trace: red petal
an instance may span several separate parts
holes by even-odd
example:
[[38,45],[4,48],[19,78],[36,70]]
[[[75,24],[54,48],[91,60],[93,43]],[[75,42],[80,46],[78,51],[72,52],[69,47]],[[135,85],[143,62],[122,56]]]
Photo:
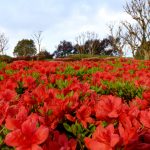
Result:
[[32,144],[32,149],[30,150],[43,150],[41,147],[35,144],[33,146]]
[[35,131],[36,131],[36,127],[37,121],[35,119],[31,119],[31,118],[27,120],[22,124],[22,131],[25,136],[26,134],[26,136],[31,138]]
[[40,144],[44,142],[47,138],[49,134],[49,129],[48,128],[44,126],[40,126],[35,133],[32,138],[32,143],[35,144]]
[[93,150],[111,150],[113,149],[109,146],[103,143],[101,143],[95,140],[89,138],[85,138],[84,142],[85,140],[85,145],[86,145],[88,149]]
[[120,139],[118,134],[114,134],[111,136],[111,140],[110,143],[111,147],[113,147],[118,143]]
[[10,146],[16,146],[14,147],[19,146],[23,143],[22,142],[23,137],[20,129],[16,130],[7,134],[5,138],[5,143]]

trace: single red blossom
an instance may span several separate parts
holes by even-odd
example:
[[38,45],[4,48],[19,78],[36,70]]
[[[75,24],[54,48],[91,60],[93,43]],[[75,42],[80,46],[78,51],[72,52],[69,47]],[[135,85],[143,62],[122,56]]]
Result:
[[115,118],[119,117],[120,111],[121,113],[122,103],[121,98],[120,98],[113,96],[109,95],[111,96],[102,96],[101,95],[100,100],[95,107],[96,117],[96,118],[100,119]]
[[23,78],[24,87],[30,87],[31,86],[32,88],[35,83],[35,79],[31,76],[28,76]]
[[42,102],[49,97],[48,91],[45,86],[41,85],[42,86],[39,86],[32,91],[32,96],[38,101],[36,102],[40,102],[38,103]]
[[38,150],[42,149],[39,145],[43,143],[47,138],[49,134],[49,129],[46,127],[42,125],[39,127],[37,127],[38,123],[36,116],[31,116],[33,117],[30,117],[25,121],[22,123],[21,128],[22,129],[17,129],[7,134],[5,138],[5,143],[10,146],[16,147],[16,149],[21,150],[27,150],[27,149],[31,150],[35,150],[35,148],[40,149]]
[[20,128],[21,128],[22,123],[27,119],[27,115],[28,113],[25,107],[23,106],[18,109],[18,113],[13,116],[8,115],[5,121],[6,123],[5,124],[6,128],[10,130],[14,130]]
[[112,150],[117,144],[118,142],[119,144],[120,138],[118,134],[115,134],[115,130],[113,125],[111,124],[109,125],[105,128],[104,128],[100,125],[98,126],[93,134],[92,138],[93,139],[85,138],[85,143],[88,149],[89,148],[91,150],[99,150],[99,148],[103,148],[105,150]]
[[85,127],[86,128],[87,127],[87,123],[94,123],[94,120],[90,117],[91,113],[91,108],[89,106],[83,105],[77,110],[76,115],[76,116],[80,123],[81,122],[84,128]]
[[133,127],[123,127],[123,126],[120,122],[118,128],[120,136],[122,140],[123,145],[127,145],[131,140],[137,137],[137,129]]

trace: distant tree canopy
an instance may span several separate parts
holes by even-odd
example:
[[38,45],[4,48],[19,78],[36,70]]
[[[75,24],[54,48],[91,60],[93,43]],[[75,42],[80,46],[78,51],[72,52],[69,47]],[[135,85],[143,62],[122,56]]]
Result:
[[75,47],[73,46],[71,42],[67,41],[63,40],[65,41],[61,41],[59,45],[57,46],[57,50],[53,53],[56,58],[61,57],[65,57],[71,54],[77,54],[77,51]]
[[40,58],[38,59],[50,59],[54,56],[52,55],[46,50],[43,50],[41,51],[36,55]]
[[111,56],[115,55],[119,55],[118,48],[117,49],[116,44],[114,44],[114,40],[116,40],[115,42],[118,43],[119,43],[119,39],[117,39],[117,40],[112,36],[110,36],[101,40],[99,39],[98,38],[98,34],[94,32],[86,32],[81,34],[77,37],[76,38],[76,42],[77,42],[75,46],[74,46],[78,51],[79,54],[87,54],[96,55],[94,54],[99,55],[107,55]]
[[14,49],[13,55],[14,54],[16,56],[26,56],[24,57],[29,56],[34,56],[35,55],[37,51],[33,40],[29,39],[31,40],[26,39],[22,39],[24,40],[19,41]]
[[[82,41],[78,41],[75,45],[72,45],[72,43],[64,40],[65,41],[61,41],[59,45],[58,44],[57,49],[53,54],[56,58],[61,57],[65,57],[71,54],[82,54],[99,55],[103,55],[114,56],[119,55],[118,49],[117,48],[115,44],[114,46],[114,38],[111,36],[108,37],[103,39],[104,40],[100,40],[96,38],[92,39],[91,37],[90,39],[88,38],[83,42],[82,38],[84,37],[80,36],[80,39],[78,39]],[[119,43],[119,38],[118,41]]]

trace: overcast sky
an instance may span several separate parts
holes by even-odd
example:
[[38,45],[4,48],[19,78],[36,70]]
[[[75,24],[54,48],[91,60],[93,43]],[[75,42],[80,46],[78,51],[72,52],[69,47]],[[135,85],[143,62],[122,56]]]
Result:
[[9,47],[5,54],[12,55],[13,50],[19,40],[32,38],[33,33],[39,31],[43,31],[43,36],[42,47],[47,49],[51,53],[55,50],[56,45],[58,45],[61,40],[66,40],[70,41],[74,43],[75,41],[75,37],[79,35],[82,32],[93,31],[99,34],[100,39],[101,39],[107,36],[108,32],[107,24],[114,22],[118,22],[122,20],[130,19],[130,17],[124,13],[123,6],[126,2],[125,0],[1,0],[0,7],[0,32],[4,32],[9,39]]

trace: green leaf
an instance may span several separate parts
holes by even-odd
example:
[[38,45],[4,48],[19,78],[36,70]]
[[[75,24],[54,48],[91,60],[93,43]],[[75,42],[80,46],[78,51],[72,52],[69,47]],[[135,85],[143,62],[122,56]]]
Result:
[[0,134],[0,145],[4,144],[3,143],[3,138]]
[[50,116],[53,112],[54,111],[50,109],[47,111],[47,115]]
[[76,137],[77,133],[77,129],[75,124],[74,123],[71,127],[72,134],[73,133]]
[[106,121],[102,121],[102,125],[104,128],[108,126],[108,123]]
[[1,74],[0,76],[0,80],[1,82],[4,78]]
[[67,123],[63,123],[63,125],[66,131],[71,132],[72,132],[71,128]]

